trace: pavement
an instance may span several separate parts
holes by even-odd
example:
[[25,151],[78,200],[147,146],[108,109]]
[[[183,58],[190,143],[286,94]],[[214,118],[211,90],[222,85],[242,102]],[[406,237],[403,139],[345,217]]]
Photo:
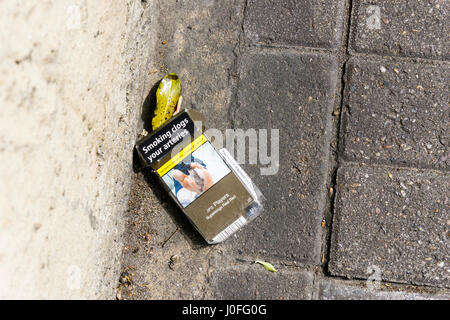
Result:
[[[449,192],[450,187],[449,110],[449,2],[442,0],[418,1],[337,0],[331,1],[249,0],[211,1],[163,0],[155,4],[159,28],[156,38],[155,70],[149,70],[149,78],[156,83],[167,72],[177,72],[182,78],[184,107],[200,110],[206,115],[208,127],[223,130],[229,128],[280,129],[280,167],[276,175],[260,175],[261,163],[242,165],[268,200],[264,213],[224,243],[213,246],[206,244],[150,173],[146,171],[135,174],[128,209],[124,217],[127,225],[123,238],[122,270],[117,292],[120,299],[450,299],[450,239]],[[149,127],[154,89],[143,106],[142,127]],[[255,259],[271,262],[277,270],[275,274],[254,263]]]

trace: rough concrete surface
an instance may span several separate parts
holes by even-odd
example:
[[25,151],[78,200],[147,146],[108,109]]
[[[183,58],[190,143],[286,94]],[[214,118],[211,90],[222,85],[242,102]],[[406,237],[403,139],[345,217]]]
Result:
[[[182,78],[183,102],[183,107],[198,110],[204,113],[208,121],[207,125],[212,128],[225,129],[228,125],[228,108],[231,100],[233,79],[232,77],[241,28],[242,13],[244,5],[242,0],[217,1],[205,0],[192,1],[182,0],[169,0],[157,2],[159,32],[155,58],[160,67],[158,73],[159,79],[169,72],[175,72]],[[147,123],[149,119],[144,119]]]
[[1,1],[0,8],[2,13],[0,39],[0,164],[0,294],[0,298],[113,298],[119,272],[120,235],[124,227],[120,216],[126,208],[130,185],[131,160],[137,120],[142,103],[152,43],[151,6],[140,1],[57,1]]
[[448,236],[449,218],[449,206],[448,191],[450,187],[450,174],[428,170],[352,165],[345,165],[338,170],[338,184],[333,225],[330,263],[329,270],[334,275],[358,278],[378,277],[387,281],[444,287],[450,287],[448,252],[450,248]]
[[449,18],[450,4],[447,0],[432,0],[428,1],[414,0],[405,1],[385,0],[355,0],[353,4],[350,48],[358,52],[417,57],[446,60],[450,57],[449,26],[448,22]]

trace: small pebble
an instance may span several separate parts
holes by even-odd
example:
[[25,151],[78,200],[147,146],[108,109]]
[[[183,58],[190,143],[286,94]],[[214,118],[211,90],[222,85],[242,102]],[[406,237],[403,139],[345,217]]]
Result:
[[384,73],[387,71],[385,67],[383,66],[381,66],[380,69],[381,72]]
[[179,260],[179,256],[177,255],[173,255],[170,257],[169,264],[169,268],[172,270],[174,270],[174,266]]

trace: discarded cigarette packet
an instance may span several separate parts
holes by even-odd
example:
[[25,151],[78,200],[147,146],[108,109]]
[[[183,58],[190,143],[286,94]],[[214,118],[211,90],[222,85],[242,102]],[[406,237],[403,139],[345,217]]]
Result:
[[136,149],[142,167],[150,167],[159,178],[163,186],[203,237],[210,245],[222,242],[262,212],[265,199],[257,187],[225,148],[216,150],[209,140],[205,132],[203,114],[193,110],[183,110],[149,135],[139,140],[136,144]]

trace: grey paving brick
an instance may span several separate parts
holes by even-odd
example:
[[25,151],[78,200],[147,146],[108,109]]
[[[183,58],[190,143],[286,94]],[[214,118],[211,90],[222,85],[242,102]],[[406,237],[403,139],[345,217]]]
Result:
[[436,290],[425,291],[421,289],[414,288],[418,292],[406,291],[402,291],[392,286],[393,285],[386,286],[386,284],[381,283],[379,289],[367,287],[365,284],[348,283],[352,281],[345,281],[330,279],[319,279],[319,294],[318,299],[323,300],[449,300],[450,296],[447,292],[443,292]]
[[390,0],[355,0],[353,4],[351,36],[351,43],[350,48],[358,52],[366,52],[387,55],[411,56],[438,59],[446,59],[450,57],[449,21],[450,1],[436,0],[425,1],[419,0],[400,1]]
[[314,276],[311,272],[303,271],[296,272],[284,270],[279,270],[275,274],[264,269],[261,265],[256,264],[251,266],[242,268],[237,267],[227,270],[213,271],[210,281],[213,289],[215,298],[220,299],[246,300],[265,299],[311,299],[313,289],[312,287]]
[[336,202],[332,230],[332,242],[329,269],[332,274],[353,278],[366,278],[377,275],[367,268],[379,268],[381,279],[388,281],[446,287],[450,287],[449,260],[450,245],[448,232],[450,223],[448,190],[450,189],[450,174],[429,170],[407,169],[358,165],[346,165],[338,170]]
[[[336,62],[333,57],[326,55],[302,55],[291,53],[280,54],[269,52],[261,53],[248,53],[240,59],[240,73],[238,102],[231,115],[236,128],[251,129],[267,129],[270,141],[271,129],[279,129],[279,170],[273,175],[261,175],[261,169],[268,165],[251,165],[247,163],[244,167],[268,200],[264,214],[238,233],[235,239],[227,240],[226,244],[234,250],[241,249],[244,255],[259,255],[276,259],[297,261],[308,264],[319,264],[321,230],[320,225],[324,209],[325,195],[327,191],[326,182],[329,138],[332,133],[328,123],[330,117],[334,99],[336,76]],[[260,139],[261,144],[266,142]],[[270,144],[268,148],[270,154]]]
[[373,162],[408,164],[422,167],[449,168],[450,164],[450,150],[449,121],[450,111],[448,107],[449,93],[449,81],[450,69],[448,64],[437,65],[429,64],[388,61],[365,61],[352,59],[346,67],[346,94],[343,118],[344,154],[347,158]]
[[339,43],[341,38],[343,22],[344,1],[340,0],[328,1],[324,0],[312,1],[272,0],[249,0],[247,5],[244,26],[246,38],[255,43],[291,45],[297,45],[314,47],[335,48]]

